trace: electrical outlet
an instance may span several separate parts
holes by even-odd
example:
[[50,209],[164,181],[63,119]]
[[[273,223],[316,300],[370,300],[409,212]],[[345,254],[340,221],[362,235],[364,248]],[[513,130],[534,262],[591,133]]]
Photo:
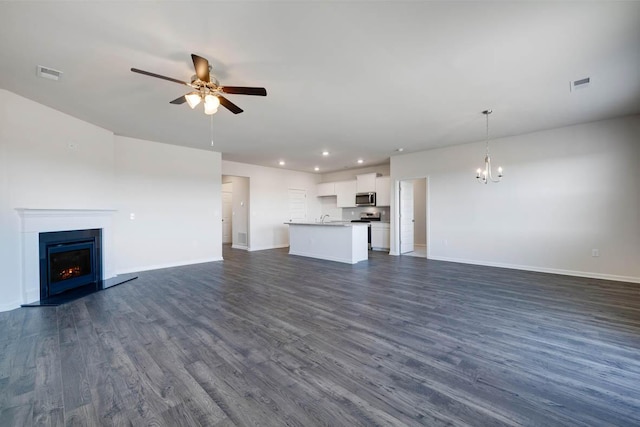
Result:
[[135,220],[135,213],[130,213],[130,220]]
[[448,240],[444,239],[446,240],[443,240],[443,246],[446,246],[444,247],[448,246]]
[[592,249],[592,257],[599,257],[600,255],[599,249]]

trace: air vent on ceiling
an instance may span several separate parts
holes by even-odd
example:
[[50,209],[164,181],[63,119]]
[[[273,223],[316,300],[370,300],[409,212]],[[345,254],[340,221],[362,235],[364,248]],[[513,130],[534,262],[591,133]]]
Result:
[[37,76],[57,81],[60,77],[62,73],[62,72],[51,68],[38,65],[37,68]]
[[570,82],[570,91],[573,92],[574,90],[583,89],[589,87],[590,83],[590,77],[586,77],[581,79]]

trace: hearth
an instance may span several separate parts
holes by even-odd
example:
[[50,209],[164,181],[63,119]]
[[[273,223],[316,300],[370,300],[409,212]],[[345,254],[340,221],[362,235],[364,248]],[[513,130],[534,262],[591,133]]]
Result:
[[64,293],[84,287],[95,287],[100,285],[102,277],[102,229],[87,229],[69,231],[45,232],[39,234],[40,274],[40,300],[46,300]]

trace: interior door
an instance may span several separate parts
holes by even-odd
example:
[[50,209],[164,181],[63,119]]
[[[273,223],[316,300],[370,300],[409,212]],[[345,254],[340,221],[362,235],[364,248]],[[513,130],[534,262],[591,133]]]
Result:
[[289,189],[289,220],[294,222],[299,221],[306,221],[307,217],[306,190],[302,189]]
[[222,193],[222,243],[232,243],[232,233],[231,229],[232,221],[232,193],[224,191]]
[[415,220],[414,215],[414,202],[413,181],[400,181],[400,253],[402,254],[414,251],[414,224]]

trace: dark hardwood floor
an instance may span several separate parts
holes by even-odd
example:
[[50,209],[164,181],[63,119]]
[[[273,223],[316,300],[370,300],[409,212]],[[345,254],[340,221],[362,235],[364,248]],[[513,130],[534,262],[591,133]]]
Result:
[[620,426],[640,425],[640,285],[450,263],[373,253],[368,261],[355,266],[291,256],[284,249],[250,252],[224,248],[225,261],[139,273],[139,279],[58,307],[22,308],[0,314],[0,426],[46,425],[267,426],[447,425]]

